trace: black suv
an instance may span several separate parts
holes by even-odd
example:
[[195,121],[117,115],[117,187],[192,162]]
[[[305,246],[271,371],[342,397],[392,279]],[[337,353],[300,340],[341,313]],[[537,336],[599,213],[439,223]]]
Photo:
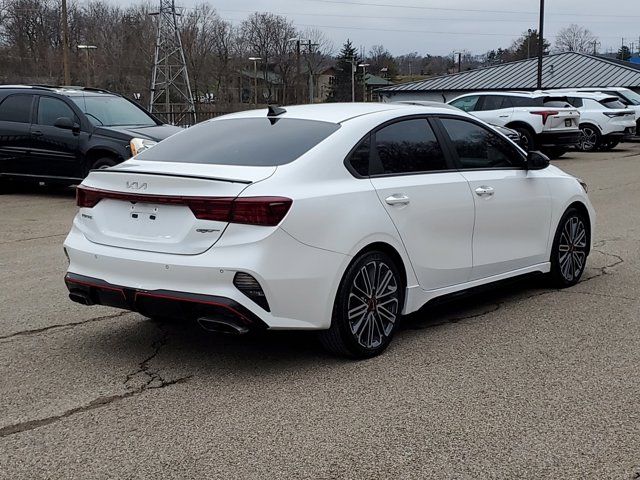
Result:
[[174,126],[164,124],[156,117],[132,101],[113,93],[98,89],[75,87],[18,86],[0,86],[0,176],[34,180],[67,185],[78,183],[93,169],[104,168],[121,162],[182,129]]

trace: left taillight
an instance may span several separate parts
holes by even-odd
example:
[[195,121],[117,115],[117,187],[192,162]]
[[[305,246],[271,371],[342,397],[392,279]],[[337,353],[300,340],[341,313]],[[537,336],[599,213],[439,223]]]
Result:
[[542,121],[543,125],[545,125],[549,116],[559,115],[559,111],[554,111],[550,110],[548,111],[531,111],[530,113],[535,115],[539,115],[542,116]]
[[292,199],[284,197],[265,196],[236,198],[230,197],[205,197],[154,195],[133,194],[96,189],[79,185],[76,190],[77,206],[91,209],[103,199],[111,199],[124,201],[188,206],[197,219],[263,226],[276,226],[281,222],[288,212],[292,204]]

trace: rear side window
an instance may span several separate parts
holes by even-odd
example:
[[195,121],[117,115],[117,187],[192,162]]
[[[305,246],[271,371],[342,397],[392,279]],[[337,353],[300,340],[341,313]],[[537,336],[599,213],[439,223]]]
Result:
[[53,126],[55,122],[58,118],[65,117],[77,123],[77,118],[74,112],[66,103],[59,99],[50,97],[40,97],[38,107],[38,118],[37,123],[40,125],[49,126]]
[[547,107],[564,108],[572,106],[566,97],[544,97],[544,106]]
[[512,105],[508,97],[497,95],[488,95],[483,97],[483,101],[482,103],[481,110],[488,111],[511,107]]
[[583,102],[582,98],[576,97],[567,97],[568,102],[573,106],[577,108],[581,107],[583,106]]
[[451,105],[462,110],[466,112],[474,111],[478,102],[480,96],[469,96],[453,100],[450,104]]
[[136,158],[143,160],[189,163],[249,166],[275,166],[290,163],[314,147],[340,128],[339,124],[320,121],[280,118],[265,118],[254,118],[228,119],[201,123],[168,138],[152,148],[141,153]]
[[517,97],[513,96],[515,97],[511,97],[511,102],[514,107],[534,107],[543,106],[542,100],[543,99],[539,98]]
[[9,96],[0,104],[0,121],[5,121],[21,123],[31,123],[31,114],[33,95],[18,94]]
[[367,134],[367,137],[361,141],[352,153],[348,161],[349,164],[354,171],[361,176],[369,176],[370,144],[370,140],[371,136]]
[[432,129],[426,119],[413,119],[394,123],[382,128],[376,132],[374,138],[376,156],[379,161],[378,169],[382,170],[381,174],[396,174],[425,172],[443,170],[447,168],[444,155]]
[[522,168],[526,165],[523,157],[506,141],[494,133],[474,123],[463,120],[443,118],[442,123],[452,142],[459,158],[461,169],[487,169],[494,168],[499,169]]

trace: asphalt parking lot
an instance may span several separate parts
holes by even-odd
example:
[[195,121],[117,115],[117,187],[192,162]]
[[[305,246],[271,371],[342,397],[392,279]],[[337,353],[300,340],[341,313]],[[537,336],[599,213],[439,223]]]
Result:
[[554,163],[586,180],[599,218],[594,247],[583,282],[567,291],[548,290],[536,279],[523,281],[422,311],[407,320],[388,351],[380,357],[359,363],[328,357],[309,334],[283,333],[237,338],[207,334],[194,325],[154,322],[135,314],[102,307],[82,307],[69,301],[62,279],[66,264],[61,246],[75,211],[73,192],[36,189],[0,196],[0,479],[62,478],[225,478],[477,478],[623,479],[640,477],[640,144],[624,144],[611,153],[570,153]]

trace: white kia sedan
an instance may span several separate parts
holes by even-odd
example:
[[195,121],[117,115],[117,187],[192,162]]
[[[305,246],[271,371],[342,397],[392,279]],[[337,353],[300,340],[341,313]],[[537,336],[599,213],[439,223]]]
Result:
[[201,123],[171,137],[115,167],[91,172],[77,189],[78,212],[64,246],[70,262],[65,280],[72,300],[87,305],[107,305],[139,312],[145,316],[196,319],[205,329],[241,333],[256,329],[289,329],[318,330],[323,344],[334,353],[360,358],[376,356],[388,346],[403,314],[414,312],[434,298],[516,276],[538,272],[547,274],[553,285],[566,288],[579,282],[593,239],[594,213],[583,182],[555,167],[541,153],[524,151],[485,123],[465,113],[445,107],[398,104],[353,104],[295,106],[243,112]]

